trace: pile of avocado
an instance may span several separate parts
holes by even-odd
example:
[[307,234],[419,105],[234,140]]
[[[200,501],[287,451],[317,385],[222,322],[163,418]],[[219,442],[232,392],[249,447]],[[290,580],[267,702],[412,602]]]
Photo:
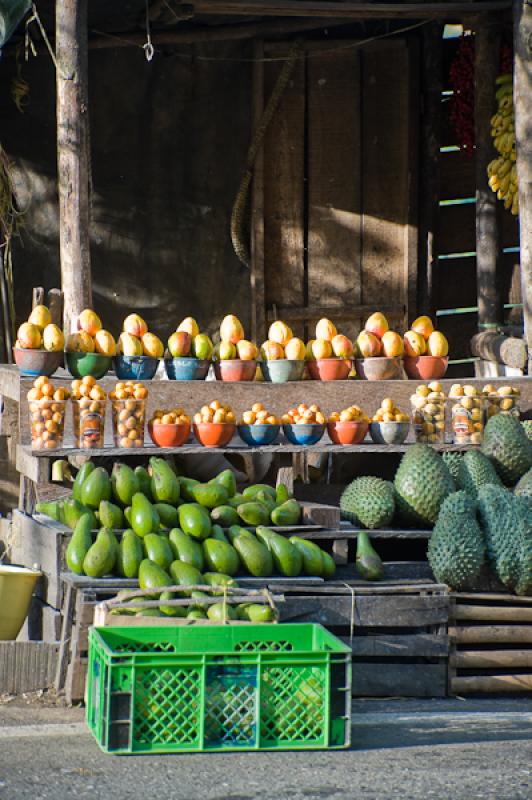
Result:
[[[251,485],[238,494],[233,471],[227,469],[206,484],[177,474],[163,458],[151,457],[148,469],[139,466],[133,469],[124,463],[115,463],[110,476],[105,469],[87,461],[76,476],[71,497],[61,501],[38,504],[36,510],[68,525],[74,531],[65,554],[70,571],[96,578],[111,574],[138,579],[141,588],[149,589],[169,585],[236,585],[232,577],[239,574],[265,578],[275,574],[287,577],[304,575],[332,578],[336,570],[332,557],[313,542],[294,536],[288,538],[266,526],[292,526],[300,522],[301,507],[282,484],[275,489],[267,484]],[[240,609],[240,613],[262,617],[272,610],[257,604],[252,610]],[[180,614],[182,609],[160,606],[162,613]],[[206,613],[199,607],[188,612],[203,617]],[[208,612],[211,618],[220,611],[211,605]]]

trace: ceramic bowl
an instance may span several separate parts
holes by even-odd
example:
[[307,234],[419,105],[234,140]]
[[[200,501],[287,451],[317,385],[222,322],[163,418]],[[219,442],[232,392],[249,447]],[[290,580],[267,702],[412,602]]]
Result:
[[148,422],[148,430],[153,443],[159,447],[170,448],[182,446],[188,439],[190,432],[190,423],[171,423],[169,424]]
[[408,378],[424,381],[441,379],[445,375],[448,365],[448,357],[423,356],[411,357],[406,356],[403,358],[404,366]]
[[410,430],[410,422],[399,422],[392,421],[388,422],[370,422],[369,426],[370,436],[375,444],[396,445],[403,444],[406,440]]
[[81,379],[86,376],[92,376],[97,380],[103,377],[111,367],[112,357],[96,353],[65,352],[65,359],[66,367],[74,378]]
[[322,359],[310,360],[306,362],[309,374],[311,379],[323,381],[346,380],[352,368],[352,360],[341,358],[328,358]]
[[256,360],[248,360],[233,359],[229,360],[218,361],[214,362],[214,370],[216,379],[220,381],[230,382],[253,381],[255,377],[257,364]]
[[324,433],[326,424],[302,424],[283,424],[283,431],[289,442],[295,445],[314,445],[320,441]]
[[260,363],[262,373],[265,381],[275,383],[282,383],[292,381],[297,381],[302,380],[305,368],[305,360],[300,360],[278,359],[279,360],[264,361]]
[[239,424],[237,429],[240,437],[248,446],[259,446],[270,445],[277,439],[280,429],[280,425],[272,424]]
[[19,368],[21,376],[36,377],[43,375],[48,377],[52,376],[55,372],[63,363],[63,351],[53,352],[43,350],[13,348],[15,362]]
[[194,423],[193,427],[193,431],[196,438],[202,445],[209,448],[224,447],[230,442],[233,437],[236,430],[236,424],[232,423]]
[[358,377],[369,381],[384,380],[392,380],[401,379],[403,375],[402,364],[402,359],[399,357],[394,358],[388,357],[373,357],[369,358],[355,359],[355,368]]
[[210,360],[204,360],[191,357],[181,357],[171,358],[164,358],[164,365],[167,376],[171,380],[205,380],[209,370],[210,364]]
[[330,438],[333,443],[339,445],[352,445],[361,443],[364,439],[368,430],[368,423],[360,421],[337,421],[327,423],[327,430]]
[[151,380],[154,376],[158,367],[159,359],[148,356],[132,356],[118,355],[113,358],[115,372],[118,379],[140,381]]

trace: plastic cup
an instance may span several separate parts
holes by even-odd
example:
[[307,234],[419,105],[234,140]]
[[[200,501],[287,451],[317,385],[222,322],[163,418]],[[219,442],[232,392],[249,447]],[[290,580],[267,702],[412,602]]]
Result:
[[39,450],[53,450],[62,446],[63,441],[66,401],[57,401],[47,397],[37,400],[30,401],[29,406],[32,449]]
[[143,447],[144,443],[145,411],[145,407],[146,403],[145,399],[139,399],[130,398],[122,400],[112,400],[112,414],[113,436],[114,446],[118,448],[136,448]]
[[99,448],[104,448],[104,433],[106,400],[92,400],[89,398],[84,397],[79,399],[72,399],[73,421],[73,428],[74,440],[77,447],[86,449]]
[[420,443],[435,444],[443,444],[445,441],[445,399],[441,397],[432,400],[430,396],[424,397],[416,394],[411,397],[412,425],[414,430],[416,442]]
[[520,395],[515,394],[501,395],[496,393],[485,396],[485,421],[498,413],[512,416],[519,420],[520,418]]
[[468,444],[478,445],[482,443],[484,430],[485,410],[485,399],[481,394],[473,396],[464,396],[448,397],[450,427],[452,444]]

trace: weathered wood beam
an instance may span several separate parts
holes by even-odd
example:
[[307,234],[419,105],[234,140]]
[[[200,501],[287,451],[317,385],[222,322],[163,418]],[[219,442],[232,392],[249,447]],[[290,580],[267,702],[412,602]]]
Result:
[[64,328],[67,333],[71,331],[74,321],[82,309],[92,305],[91,276],[89,237],[89,176],[88,65],[87,0],[56,0],[57,160],[58,164],[60,259],[62,288],[64,296]]
[[532,6],[524,0],[514,0],[514,100],[519,209],[521,282],[525,339],[528,349],[528,374],[532,376],[532,100]]
[[500,0],[472,2],[438,2],[428,3],[412,2],[390,3],[321,2],[316,0],[195,0],[191,3],[196,14],[247,15],[272,16],[310,16],[326,18],[333,17],[352,19],[389,18],[451,19],[457,16],[511,9],[511,0]]
[[487,330],[476,334],[471,341],[471,350],[473,355],[478,358],[508,366],[514,368],[523,370],[526,366],[527,360],[527,348],[523,339],[503,335],[497,331],[491,331]]
[[475,165],[476,191],[476,244],[478,323],[480,330],[495,327],[502,324],[503,306],[498,277],[501,255],[499,202],[496,195],[490,188],[486,171],[487,165],[496,156],[491,136],[491,118],[496,110],[495,83],[499,70],[500,48],[500,31],[492,24],[481,24],[475,31]]
[[[336,319],[352,319],[369,315],[374,311],[375,305],[360,305],[356,306],[347,306],[343,309],[339,308],[333,308],[329,306],[294,307],[286,308],[278,307],[267,310],[267,321],[272,321],[276,319],[282,319],[286,321],[302,321],[318,319],[322,317],[332,316]],[[384,313],[397,314],[402,314],[406,311],[404,304],[384,304],[378,308]]]

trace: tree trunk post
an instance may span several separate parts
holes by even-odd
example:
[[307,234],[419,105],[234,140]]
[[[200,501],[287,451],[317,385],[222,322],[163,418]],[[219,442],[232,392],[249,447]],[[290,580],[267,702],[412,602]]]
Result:
[[478,319],[479,331],[499,326],[503,323],[503,308],[498,278],[501,252],[500,233],[500,215],[497,197],[488,184],[487,165],[496,156],[491,136],[491,118],[496,111],[495,83],[499,70],[500,48],[500,36],[498,28],[494,26],[493,21],[489,19],[482,20],[475,32],[475,172],[476,184],[476,253],[477,275]]
[[92,305],[91,276],[89,237],[89,176],[88,57],[87,0],[56,0],[57,120],[57,137],[61,281],[64,298],[64,327],[66,335],[70,332],[80,311]]
[[514,101],[519,211],[520,237],[520,262],[524,328],[524,336],[528,351],[528,374],[532,376],[532,98],[532,6],[524,0],[514,0]]

